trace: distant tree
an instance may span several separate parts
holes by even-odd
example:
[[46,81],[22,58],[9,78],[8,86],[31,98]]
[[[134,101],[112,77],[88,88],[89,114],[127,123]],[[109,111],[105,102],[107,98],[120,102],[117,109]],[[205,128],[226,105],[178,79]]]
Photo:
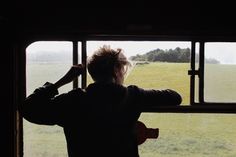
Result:
[[[142,61],[157,62],[155,61],[164,62],[176,62],[183,63],[190,62],[191,55],[190,50],[190,48],[185,48],[181,49],[180,47],[176,47],[175,49],[169,49],[163,50],[158,48],[154,50],[152,50],[142,55],[138,54],[135,56],[131,56],[130,59],[136,61]],[[213,58],[208,58],[210,59],[205,59],[206,63],[217,64],[221,63],[217,60]],[[199,56],[200,55],[196,54],[195,60],[198,61],[199,57]]]
[[221,63],[217,60],[213,58],[209,58],[205,60],[206,63],[211,64],[219,64]]
[[190,59],[190,50],[189,48],[185,49],[182,49],[178,47],[174,49],[164,50],[158,48],[154,50],[148,52],[142,55],[138,54],[135,56],[131,56],[130,59],[136,61],[147,61],[154,62],[158,61],[163,62],[188,62]]
[[[212,64],[220,64],[220,61],[217,60],[213,58],[205,58],[205,63]],[[199,55],[198,52],[195,56],[195,62],[197,62],[198,64],[199,60]]]

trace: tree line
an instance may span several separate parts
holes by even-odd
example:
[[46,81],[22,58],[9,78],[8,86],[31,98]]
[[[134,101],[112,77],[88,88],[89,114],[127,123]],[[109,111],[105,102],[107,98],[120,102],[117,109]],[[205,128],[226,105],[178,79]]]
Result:
[[[190,48],[181,48],[177,47],[174,49],[169,49],[163,50],[158,48],[154,50],[152,50],[142,55],[138,54],[130,57],[130,60],[136,61],[140,61],[157,62],[170,62],[183,63],[190,62],[191,56]],[[221,63],[217,60],[213,58],[208,58],[204,60],[206,61],[204,62],[214,64],[218,64]],[[199,57],[198,53],[197,55],[196,53],[196,61],[198,61]]]

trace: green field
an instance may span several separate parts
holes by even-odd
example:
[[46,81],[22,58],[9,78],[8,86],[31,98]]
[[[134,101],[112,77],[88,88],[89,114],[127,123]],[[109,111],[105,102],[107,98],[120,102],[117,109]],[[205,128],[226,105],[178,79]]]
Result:
[[[140,157],[236,157],[236,115],[232,114],[206,114],[200,113],[196,114],[172,113],[143,113],[140,118],[148,127],[154,128],[158,127],[160,131],[158,140],[150,139],[143,144],[139,146]],[[151,64],[135,66],[130,72],[125,82],[125,85],[134,84],[144,88],[151,89],[151,88],[160,89],[169,88],[177,90],[183,96],[183,101],[182,105],[189,105],[189,100],[190,80],[187,74],[190,65],[186,63],[151,63]],[[24,121],[24,157],[66,157],[66,144],[62,128],[55,126],[51,126],[37,125]],[[207,99],[209,96],[209,100],[225,101],[233,99],[235,94],[236,88],[234,85],[228,85],[228,82],[233,83],[236,77],[236,73],[231,73],[236,70],[236,66],[215,65],[205,66],[209,72],[209,75],[206,75],[206,81],[208,89],[207,94]],[[60,64],[29,64],[27,67],[27,92],[31,93],[36,87],[40,86],[47,81],[55,82],[60,77],[69,69],[70,65]],[[64,92],[70,90],[72,86],[71,83],[59,91]],[[214,91],[220,92],[222,88],[228,92],[215,93]],[[225,100],[226,94],[228,99]],[[228,81],[224,80],[228,77]]]

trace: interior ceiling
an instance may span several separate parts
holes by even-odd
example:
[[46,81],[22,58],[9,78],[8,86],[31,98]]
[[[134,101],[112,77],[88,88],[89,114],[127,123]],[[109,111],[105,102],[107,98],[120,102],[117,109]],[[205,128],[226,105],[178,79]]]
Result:
[[15,7],[13,12],[10,10],[1,16],[0,20],[7,22],[14,31],[22,33],[33,33],[37,34],[44,33],[48,34],[59,33],[70,33],[93,34],[107,34],[130,35],[187,35],[192,36],[196,35],[203,36],[212,36],[217,35],[232,36],[236,36],[236,24],[234,20],[235,13],[230,13],[230,9],[223,11],[223,8],[219,9],[215,7],[198,6],[193,4],[186,5],[186,3],[177,3],[170,5],[158,5],[155,7],[148,8],[136,7],[106,7],[86,8],[61,6],[59,7],[33,7],[28,5]]

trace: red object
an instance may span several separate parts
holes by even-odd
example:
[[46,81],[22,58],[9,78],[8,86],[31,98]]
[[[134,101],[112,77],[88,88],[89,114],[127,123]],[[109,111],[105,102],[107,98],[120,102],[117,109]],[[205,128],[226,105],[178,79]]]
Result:
[[139,121],[138,120],[136,124],[137,134],[137,139],[138,145],[139,145],[145,142],[147,138],[150,138],[157,139],[159,135],[159,129],[157,128],[147,128],[143,122]]

